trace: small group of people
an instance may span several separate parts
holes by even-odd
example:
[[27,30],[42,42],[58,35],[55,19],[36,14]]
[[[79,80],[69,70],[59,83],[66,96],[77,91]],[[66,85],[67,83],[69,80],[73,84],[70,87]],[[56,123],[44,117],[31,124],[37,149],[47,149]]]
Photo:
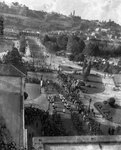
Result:
[[[79,80],[78,82],[71,76],[63,74],[62,73],[59,77],[64,84],[63,83],[64,87],[63,85],[63,91],[65,88],[65,91],[68,91],[67,95],[65,96],[67,100],[67,102],[70,101],[72,102],[75,107],[76,105],[76,108],[78,112],[78,114],[82,116],[83,123],[84,121],[85,123],[88,119],[89,123],[89,129],[91,133],[93,130],[93,134],[99,134],[97,133],[101,132],[99,128],[100,128],[100,127],[99,123],[98,126],[94,120],[95,116],[95,112],[94,109],[89,108],[83,104],[80,98],[79,91],[80,93],[80,91],[77,86],[79,85],[77,84],[73,84],[75,83],[79,83]],[[70,85],[74,85],[72,87],[74,88],[69,87]],[[89,119],[92,118],[93,120],[93,121]],[[68,83],[71,83],[69,86]],[[62,99],[62,101],[66,101],[64,100]],[[89,122],[93,122],[93,124],[91,123]],[[95,127],[95,131],[94,129]]]
[[59,98],[63,104],[65,108],[71,111],[72,111],[71,105],[70,105],[63,95],[59,94]]
[[[65,108],[71,110],[71,108],[69,104],[68,105],[67,100],[64,99],[66,98],[62,97],[64,96],[60,94],[57,96],[54,95],[50,96],[52,95],[48,96],[48,100],[51,104],[54,110],[56,111],[57,106],[55,104],[56,101],[60,101],[62,102]],[[65,113],[65,109],[62,109],[62,112]],[[57,100],[57,99],[58,99],[59,100]]]

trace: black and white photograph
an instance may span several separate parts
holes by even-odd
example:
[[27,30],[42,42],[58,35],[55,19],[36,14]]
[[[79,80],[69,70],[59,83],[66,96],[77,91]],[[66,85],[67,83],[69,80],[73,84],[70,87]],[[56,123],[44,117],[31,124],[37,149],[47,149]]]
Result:
[[0,0],[0,150],[121,150],[121,0]]

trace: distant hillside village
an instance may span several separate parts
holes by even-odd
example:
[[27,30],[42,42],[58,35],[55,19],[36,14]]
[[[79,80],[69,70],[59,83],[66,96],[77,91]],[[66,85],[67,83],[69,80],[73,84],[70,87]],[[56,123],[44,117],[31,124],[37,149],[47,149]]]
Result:
[[43,11],[38,11],[29,9],[27,6],[19,4],[18,2],[12,2],[11,6],[9,6],[4,2],[0,2],[0,11],[1,15],[3,14],[5,22],[4,21],[5,27],[5,32],[9,32],[18,33],[18,32],[23,30],[31,32],[47,32],[55,34],[68,33],[78,33],[82,36],[84,40],[88,40],[92,38],[102,39],[106,40],[115,41],[119,42],[121,39],[121,27],[113,21],[109,20],[108,22],[104,21],[93,20],[91,21],[82,19],[80,16],[76,16],[76,11],[71,12],[69,16],[67,16],[53,12],[52,13],[48,13]]

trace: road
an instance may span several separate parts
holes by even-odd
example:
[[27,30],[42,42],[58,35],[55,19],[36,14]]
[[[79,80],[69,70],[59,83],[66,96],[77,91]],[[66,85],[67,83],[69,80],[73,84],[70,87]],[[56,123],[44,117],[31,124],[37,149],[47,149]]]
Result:
[[[55,108],[56,107],[55,109],[58,114],[60,114],[60,115],[62,122],[63,126],[68,134],[69,135],[71,136],[78,135],[78,133],[76,129],[73,124],[71,116],[71,111],[64,106],[64,103],[62,103],[61,99],[58,98],[54,103]],[[53,110],[52,106],[53,104],[50,104],[50,105]]]

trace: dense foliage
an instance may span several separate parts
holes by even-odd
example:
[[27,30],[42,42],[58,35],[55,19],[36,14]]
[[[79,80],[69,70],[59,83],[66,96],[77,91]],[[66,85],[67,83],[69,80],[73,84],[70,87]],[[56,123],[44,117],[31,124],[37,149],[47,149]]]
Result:
[[25,36],[21,36],[20,39],[20,52],[23,52],[21,53],[25,54],[26,45],[26,41]]
[[51,34],[51,36],[47,35],[45,35],[43,39],[43,43],[50,51],[55,52],[59,51],[60,50],[66,50],[66,47],[68,39],[67,35],[62,34],[62,35],[53,36],[55,35],[52,36]]
[[115,43],[110,43],[107,41],[108,42],[104,41],[101,41],[101,39],[98,43],[96,40],[92,42],[91,41],[87,44],[85,49],[84,49],[83,53],[90,56],[96,56],[107,57],[105,58],[110,57],[116,57],[121,56],[121,45],[119,44],[116,45]]
[[28,126],[32,126],[32,124],[36,121],[40,121],[42,125],[41,128],[42,133],[41,131],[42,135],[43,134],[42,136],[61,136],[66,135],[64,128],[63,128],[61,119],[59,114],[56,114],[56,113],[51,116],[50,117],[49,113],[38,109],[36,108],[29,107],[25,108],[25,125]]
[[83,40],[77,36],[73,35],[71,35],[68,39],[67,47],[67,51],[71,53],[70,60],[79,61],[83,60],[83,56],[81,55],[83,50],[84,50],[85,46],[85,44]]
[[70,58],[70,60],[79,61],[83,61],[84,59],[84,55],[82,54],[82,50],[83,51],[85,47],[85,43],[84,42],[81,38],[76,35],[72,35],[68,36],[67,34],[60,34],[56,35],[45,35],[43,39],[43,43],[50,51],[55,52],[59,51],[64,50],[65,54],[66,52],[69,53],[67,52],[71,53]]
[[18,49],[17,49],[13,47],[14,48],[10,51],[8,51],[7,55],[4,55],[3,60],[4,63],[7,64],[18,65],[22,65],[23,64],[21,55],[19,54]]
[[86,65],[84,61],[83,72],[83,79],[85,82],[90,74],[91,68],[92,64],[91,66],[91,61],[88,63]]
[[18,49],[14,47],[13,48],[11,51],[7,51],[9,52],[5,55],[3,57],[2,63],[7,64],[12,64],[13,65],[20,70],[26,74],[26,69],[24,64],[22,60],[22,57],[18,51]]
[[57,44],[59,48],[65,50],[67,45],[68,39],[67,35],[66,34],[62,34],[58,36],[57,39]]

